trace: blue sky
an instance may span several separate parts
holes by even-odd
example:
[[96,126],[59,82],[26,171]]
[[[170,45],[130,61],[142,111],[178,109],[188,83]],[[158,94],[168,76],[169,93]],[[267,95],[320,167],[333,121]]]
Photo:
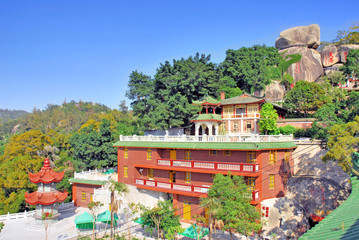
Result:
[[316,1],[311,3],[287,1],[202,1],[172,0],[162,1],[80,0],[61,0],[28,1],[0,0],[0,108],[31,110],[35,107],[43,110],[48,103],[60,104],[65,100],[75,100],[92,101],[104,104],[112,108],[117,108],[121,100],[126,100],[125,93],[130,73],[136,69],[152,76],[161,62],[193,55],[198,52],[212,55],[212,61],[218,63],[224,60],[226,50],[259,44],[272,46],[281,31],[291,27],[313,24],[319,24],[321,28],[321,40],[331,40],[335,38],[337,30],[347,29],[353,23],[359,21],[358,7],[359,1],[348,0],[339,5],[337,1]]

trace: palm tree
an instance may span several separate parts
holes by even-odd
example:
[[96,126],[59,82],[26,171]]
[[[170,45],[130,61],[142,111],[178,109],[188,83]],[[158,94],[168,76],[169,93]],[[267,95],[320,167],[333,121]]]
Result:
[[113,239],[113,226],[114,216],[114,212],[117,212],[119,208],[122,201],[115,199],[115,194],[117,191],[118,195],[121,195],[130,192],[126,184],[122,183],[112,180],[110,180],[110,184],[109,189],[111,193],[111,239]]
[[215,197],[208,196],[207,198],[201,198],[200,203],[201,206],[205,208],[208,215],[208,219],[209,235],[208,234],[209,240],[213,239],[212,238],[212,234],[213,230],[216,226],[214,225],[219,225],[218,224],[216,220],[216,224],[214,224],[214,219],[217,213],[218,214],[221,210],[221,206],[220,199],[219,199]]

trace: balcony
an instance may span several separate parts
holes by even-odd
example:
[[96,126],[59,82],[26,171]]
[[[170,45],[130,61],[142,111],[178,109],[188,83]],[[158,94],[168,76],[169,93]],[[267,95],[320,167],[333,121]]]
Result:
[[[140,178],[135,178],[135,183],[137,187],[156,191],[159,191],[172,193],[198,197],[206,197],[210,186],[198,186],[190,184],[182,184],[166,182],[159,181],[153,180],[142,179]],[[251,195],[247,196],[252,199],[252,204],[257,203],[259,199],[259,190],[254,190]]]
[[260,113],[249,113],[233,114],[223,113],[222,118],[225,119],[247,119],[245,120],[252,119],[259,119],[260,117]]
[[145,136],[120,136],[120,141],[137,141],[160,142],[293,142],[293,135],[269,135],[249,134],[246,135],[235,135],[237,136],[224,135],[210,136],[204,135],[194,136],[190,135],[174,136],[151,136],[153,135]]
[[161,159],[157,159],[157,166],[164,166],[176,168],[191,168],[187,170],[191,170],[195,169],[208,170],[212,170],[217,172],[220,171],[228,171],[248,173],[254,173],[259,172],[259,164],[255,163],[254,164],[250,163],[241,163],[219,162],[199,161],[187,160],[183,160]]

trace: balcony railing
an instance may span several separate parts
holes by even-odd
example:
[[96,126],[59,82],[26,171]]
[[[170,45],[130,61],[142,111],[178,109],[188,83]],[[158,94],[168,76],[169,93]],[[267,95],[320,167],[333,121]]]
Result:
[[254,164],[250,163],[242,163],[220,162],[198,161],[187,160],[183,160],[161,159],[157,159],[157,166],[179,167],[183,168],[200,169],[217,170],[246,172],[250,173],[254,173],[259,171],[259,164],[255,163]]
[[242,119],[240,118],[247,119],[254,119],[252,118],[259,119],[260,117],[260,113],[249,113],[233,114],[228,114],[224,113],[222,116],[223,119]]
[[288,142],[293,141],[293,135],[267,135],[251,134],[246,135],[241,135],[233,136],[228,135],[206,136],[208,135],[194,136],[185,135],[179,136],[151,136],[153,135],[145,136],[120,136],[120,141],[139,141],[162,142]]
[[207,193],[207,192],[210,187],[202,186],[197,186],[190,184],[180,184],[176,183],[164,182],[153,180],[149,180],[136,178],[134,182],[138,185],[142,185],[151,187],[155,187],[165,189],[181,191],[187,192],[198,193]]
[[[136,178],[135,179],[135,184],[141,186],[145,186],[154,187],[162,189],[172,190],[185,192],[192,193],[196,194],[196,193],[200,194],[207,193],[210,187],[204,186],[198,186],[190,184],[182,184],[166,182]],[[259,199],[259,190],[253,190],[250,196],[249,194],[247,197],[252,198],[252,202]]]

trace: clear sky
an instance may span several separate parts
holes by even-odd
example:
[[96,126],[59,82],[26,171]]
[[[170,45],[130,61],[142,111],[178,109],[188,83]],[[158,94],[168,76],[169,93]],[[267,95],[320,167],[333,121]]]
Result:
[[34,107],[44,109],[48,103],[57,104],[72,100],[92,101],[104,104],[112,108],[117,108],[121,100],[126,100],[125,94],[129,75],[134,69],[152,76],[161,62],[169,60],[189,57],[197,52],[212,55],[212,61],[218,63],[224,60],[226,49],[238,49],[244,46],[248,47],[258,43],[272,46],[281,31],[291,27],[313,24],[319,24],[321,28],[321,40],[331,40],[335,38],[337,30],[347,29],[353,23],[359,21],[359,0],[302,2],[284,1],[253,1],[169,0],[164,1],[148,0],[141,1],[103,0],[0,0],[0,108],[17,109],[31,111]]

